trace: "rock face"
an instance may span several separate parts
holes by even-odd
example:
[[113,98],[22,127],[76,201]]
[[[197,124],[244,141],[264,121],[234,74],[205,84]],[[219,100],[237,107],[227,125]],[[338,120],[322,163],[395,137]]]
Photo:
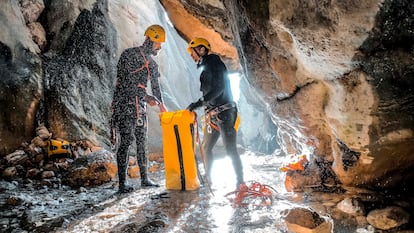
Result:
[[[306,154],[319,171],[313,174],[329,174],[341,184],[374,187],[395,187],[407,184],[413,179],[414,154],[414,116],[413,73],[414,67],[413,28],[414,2],[407,0],[320,1],[298,0],[266,0],[262,1],[210,0],[193,1],[177,0],[147,1],[145,10],[136,3],[124,0],[118,1],[23,1],[1,1],[0,6],[0,70],[2,75],[0,89],[0,108],[4,111],[0,117],[0,154],[7,154],[17,149],[22,141],[31,140],[38,122],[44,123],[54,135],[71,141],[87,139],[97,144],[108,145],[108,128],[109,107],[112,96],[117,58],[124,48],[140,45],[145,27],[156,22],[166,27],[168,45],[164,46],[158,59],[162,76],[161,83],[168,109],[175,110],[185,108],[190,102],[199,98],[197,77],[199,73],[185,50],[187,42],[178,37],[175,29],[186,39],[201,35],[211,40],[214,52],[221,54],[232,71],[243,70],[245,75],[242,80],[243,106],[252,105],[256,107],[245,110],[245,122],[262,121],[267,123],[254,130],[242,127],[240,135],[244,134],[250,144],[256,133],[260,139],[271,138],[267,143],[276,141],[270,135],[277,135],[277,141],[287,155]],[[161,148],[160,133],[157,111],[150,110],[152,128],[150,135],[152,146]],[[161,1],[175,27],[167,23]],[[315,183],[323,183],[322,177],[314,177]],[[267,121],[269,113],[273,121]],[[188,85],[183,86],[183,79]]]
[[304,208],[294,208],[289,210],[285,217],[285,221],[287,225],[289,232],[306,233],[306,232],[313,233],[325,233],[332,232],[332,227],[331,223],[327,221],[316,212],[312,210]]
[[[35,128],[34,124],[37,110],[40,103],[43,90],[42,75],[42,65],[41,60],[36,53],[40,51],[38,47],[31,38],[31,34],[26,26],[26,22],[20,10],[18,1],[1,1],[0,6],[0,88],[0,110],[1,108],[0,122],[0,154],[5,154],[14,150],[25,140],[32,138],[32,134]],[[32,17],[26,20],[33,20],[37,17]]]
[[374,210],[369,213],[367,217],[367,221],[372,225],[377,228],[383,230],[387,230],[398,227],[399,226],[409,222],[409,215],[406,211],[399,207],[393,206],[382,209]]
[[[50,128],[55,132],[55,137],[65,138],[71,140],[78,138],[93,138],[106,136],[97,132],[105,132],[107,127],[106,123],[110,113],[108,103],[111,103],[112,93],[108,91],[96,91],[99,90],[111,90],[116,74],[116,59],[117,47],[114,28],[108,18],[106,2],[102,1],[95,5],[91,11],[85,9],[81,11],[75,22],[72,32],[67,41],[63,50],[44,64],[45,76],[46,81],[45,90],[44,122],[48,122]],[[105,139],[100,138],[94,140],[97,144]]]
[[110,181],[116,177],[117,168],[115,160],[111,154],[103,150],[89,154],[91,155],[78,157],[72,164],[65,177],[64,182],[71,186],[76,187],[81,187],[101,185]]
[[[333,169],[340,182],[347,185],[361,185],[379,187],[393,187],[406,184],[413,179],[414,123],[413,70],[414,66],[413,39],[413,19],[414,5],[412,1],[375,0],[355,1],[314,1],[296,0],[238,1],[232,0],[195,2],[184,0],[180,0],[185,9],[195,15],[206,25],[212,25],[218,33],[237,48],[240,63],[247,76],[247,80],[266,101],[278,127],[278,141],[287,154],[309,154],[316,162],[325,164],[325,169]],[[177,29],[185,34],[189,26],[184,25],[181,29],[177,24]],[[212,15],[212,8],[221,21]],[[168,12],[174,11],[165,4]],[[228,36],[230,27],[232,36]],[[173,2],[165,0],[161,2]]]
[[[53,138],[61,138],[71,142],[87,139],[97,145],[109,148],[109,126],[110,108],[115,82],[118,57],[125,48],[141,45],[144,39],[144,30],[150,25],[156,23],[163,25],[167,33],[167,40],[158,56],[154,58],[160,64],[161,84],[167,108],[172,111],[182,109],[200,97],[198,76],[200,72],[186,51],[187,43],[178,35],[173,26],[169,24],[161,4],[155,0],[149,1],[144,5],[126,0],[116,1],[97,0],[79,1],[59,1],[22,0],[20,1],[0,1],[0,72],[2,76],[0,90],[0,108],[3,112],[0,118],[0,155],[6,155],[19,148],[21,143],[30,141],[34,137],[36,127],[43,125],[49,129]],[[266,125],[247,128],[241,125],[240,142],[246,146],[253,145],[256,149],[271,153],[278,147],[274,145],[275,137],[268,137],[275,134],[275,126],[261,104],[252,109],[249,105],[256,104],[250,100],[246,101],[246,94],[242,93],[240,106],[247,106],[248,110],[256,113],[254,117],[242,112],[243,122],[257,117],[266,121]],[[157,152],[162,151],[161,130],[157,108],[149,108],[149,139],[151,151]],[[220,35],[216,33],[218,48],[223,48],[231,54],[227,57],[236,57],[236,49],[221,39]],[[224,57],[232,71],[238,70],[235,60]],[[201,33],[206,31],[200,21]],[[243,80],[240,85],[247,86]]]

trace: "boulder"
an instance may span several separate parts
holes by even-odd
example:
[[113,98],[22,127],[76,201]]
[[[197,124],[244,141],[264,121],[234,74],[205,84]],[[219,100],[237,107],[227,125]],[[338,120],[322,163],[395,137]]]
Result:
[[324,218],[314,211],[310,209],[302,208],[295,208],[290,210],[289,210],[285,218],[284,218],[288,228],[289,232],[302,233],[332,233],[332,223]]
[[117,166],[113,154],[103,149],[100,151],[91,153],[86,156],[81,156],[74,160],[65,177],[63,182],[73,187],[88,186],[94,186],[103,184],[111,181],[116,176],[117,172]]
[[390,229],[398,227],[404,224],[409,222],[410,217],[409,213],[408,213],[403,209],[401,207],[391,206],[392,207],[387,207],[383,209],[378,209],[370,211],[367,217],[367,219],[368,223],[375,227],[375,228],[383,230],[390,230]]

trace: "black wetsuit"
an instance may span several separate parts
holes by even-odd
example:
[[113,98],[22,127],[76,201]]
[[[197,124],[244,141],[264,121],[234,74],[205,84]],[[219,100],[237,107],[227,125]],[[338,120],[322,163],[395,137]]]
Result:
[[[234,103],[228,76],[227,68],[218,55],[212,54],[202,56],[202,62],[198,65],[202,70],[200,77],[200,89],[203,94],[201,103],[205,108],[206,116],[210,116],[210,120],[212,124],[205,127],[204,128],[203,136],[204,135],[202,147],[204,151],[208,177],[211,177],[211,170],[214,159],[212,154],[212,150],[221,134],[222,138],[227,154],[231,157],[233,166],[237,177],[237,185],[243,182],[243,169],[240,157],[237,151],[236,138],[237,140],[237,132],[234,127],[238,112],[236,104]],[[227,106],[225,111],[220,111],[216,114],[210,114],[213,112],[220,106]],[[210,127],[213,125],[219,127]]]
[[146,88],[149,81],[151,82],[152,93],[162,104],[162,98],[159,81],[160,76],[156,62],[151,57],[151,48],[141,46],[127,49],[121,54],[117,67],[117,83],[112,104],[113,112],[112,118],[120,134],[120,145],[117,154],[118,173],[120,188],[122,188],[125,184],[128,161],[128,150],[135,136],[137,147],[137,161],[140,169],[141,183],[145,185],[148,180],[147,171],[147,167],[148,161],[147,156],[148,150],[147,139],[148,141],[147,132],[147,118],[145,96],[147,95]]

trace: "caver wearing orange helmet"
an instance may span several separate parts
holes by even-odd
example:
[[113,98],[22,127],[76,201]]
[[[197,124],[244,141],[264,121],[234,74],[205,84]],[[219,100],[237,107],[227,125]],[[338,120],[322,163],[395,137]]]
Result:
[[198,67],[202,67],[202,71],[200,78],[202,97],[197,101],[190,104],[187,108],[192,111],[202,106],[205,108],[206,121],[206,127],[204,127],[202,149],[205,156],[205,160],[207,172],[207,176],[211,179],[211,171],[214,159],[212,154],[212,150],[221,134],[227,154],[231,157],[233,165],[237,178],[237,188],[243,181],[243,169],[240,157],[237,151],[236,139],[239,120],[237,106],[233,99],[226,66],[218,55],[210,53],[211,47],[209,41],[203,38],[197,37],[189,42],[187,50],[196,63]]
[[[152,186],[159,187],[148,178],[147,169],[148,160],[147,157],[148,152],[147,137],[148,125],[146,109],[148,103],[150,106],[159,105],[161,111],[166,111],[164,105],[159,82],[160,74],[158,68],[158,64],[152,59],[151,55],[156,56],[161,48],[161,43],[165,42],[165,32],[162,26],[158,25],[151,25],[146,30],[144,34],[145,40],[141,46],[129,48],[123,51],[118,62],[117,69],[117,80],[112,103],[111,132],[111,144],[116,145],[116,133],[115,129],[118,129],[120,136],[120,141],[119,148],[117,152],[117,158],[119,185],[119,192],[129,192],[134,189],[126,184],[126,175],[128,163],[128,150],[135,136],[137,147],[137,151],[136,155],[141,177],[141,187]],[[153,95],[149,95],[146,90],[148,82],[150,82]]]

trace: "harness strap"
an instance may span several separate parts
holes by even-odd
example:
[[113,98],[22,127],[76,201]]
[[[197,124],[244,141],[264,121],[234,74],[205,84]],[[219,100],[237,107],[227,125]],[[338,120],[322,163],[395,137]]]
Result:
[[211,120],[212,115],[209,114],[211,113],[207,113],[206,116],[206,121],[205,121],[208,133],[211,133],[211,128],[213,128],[217,131],[220,132],[220,129],[217,124],[213,123]]
[[[149,67],[149,62],[146,57],[144,53],[142,51],[140,47],[138,47],[138,49],[144,60],[144,65],[137,69],[131,72],[131,74],[137,73],[145,68],[147,69],[147,80],[150,80],[150,75],[151,73]],[[135,100],[136,108],[136,115],[138,121],[140,119],[139,110],[139,102],[138,97],[137,95]],[[146,86],[140,83],[137,85],[139,89],[140,88],[144,89],[144,90],[146,94]]]
[[137,85],[138,87],[144,89],[146,92],[146,87],[142,84],[141,83]]
[[148,81],[150,79],[150,75],[149,62],[146,57],[144,53],[142,51],[140,47],[138,47],[138,49],[144,60],[144,65],[137,69],[131,72],[131,74],[137,73],[138,72],[144,69],[145,68],[147,69],[148,73],[147,77]]
[[138,96],[136,96],[136,104],[135,102],[136,106],[136,114],[137,120],[140,119],[139,112],[139,103]]
[[236,107],[236,103],[234,102],[230,102],[225,104],[224,104],[213,108],[209,110],[207,110],[207,114],[210,114],[212,116],[216,115],[226,110]]
[[[217,124],[214,124],[211,120],[212,117],[222,112],[232,108],[236,107],[236,103],[234,102],[230,102],[213,108],[209,110],[207,110],[206,117],[206,121],[207,127],[210,127],[214,128],[216,131],[220,131],[220,129]],[[211,128],[210,129],[208,128],[210,134],[211,131]]]

